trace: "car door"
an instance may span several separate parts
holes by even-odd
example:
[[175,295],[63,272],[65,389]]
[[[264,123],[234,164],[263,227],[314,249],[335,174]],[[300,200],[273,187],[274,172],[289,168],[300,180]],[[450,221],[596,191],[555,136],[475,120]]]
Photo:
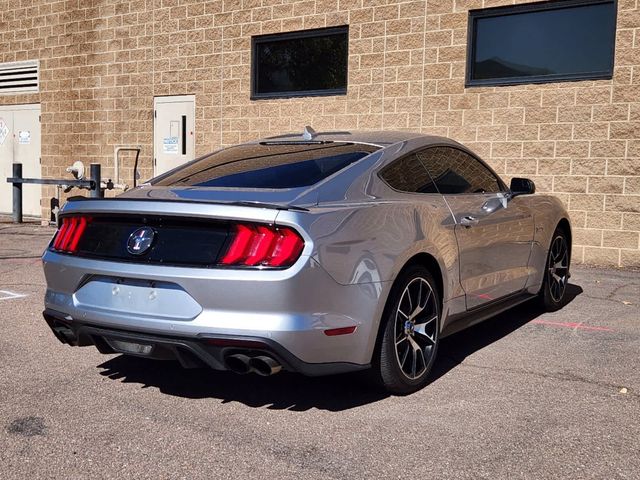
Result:
[[451,146],[437,146],[421,151],[419,156],[450,208],[456,222],[455,231],[459,251],[460,279],[466,298],[467,310],[472,309],[523,289],[527,281],[529,257],[534,234],[533,217],[526,203],[520,196],[510,200],[506,186],[485,164],[468,152]]

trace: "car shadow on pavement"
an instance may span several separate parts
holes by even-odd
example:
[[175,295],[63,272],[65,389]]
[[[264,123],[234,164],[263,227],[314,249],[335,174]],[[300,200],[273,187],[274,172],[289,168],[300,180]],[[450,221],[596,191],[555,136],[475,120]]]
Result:
[[[98,366],[103,376],[126,383],[142,384],[143,388],[154,387],[164,394],[193,399],[209,398],[218,399],[223,403],[238,402],[251,407],[263,407],[280,410],[305,411],[313,408],[331,411],[342,411],[385,399],[390,395],[373,387],[368,381],[366,372],[320,377],[307,377],[297,374],[286,372],[267,378],[252,374],[243,376],[228,372],[220,372],[207,369],[184,369],[176,362],[163,362],[121,355],[107,361]],[[430,383],[434,382],[464,361],[466,357],[506,336],[543,313],[532,301],[526,303],[477,325],[442,340],[437,359],[432,371]],[[582,292],[581,287],[571,284],[567,288],[569,302]]]
[[222,403],[239,402],[251,407],[266,407],[272,409],[289,409],[295,411],[305,411],[313,408],[331,411],[340,411],[375,402],[389,396],[383,392],[377,391],[368,385],[361,374],[353,373],[321,377],[306,377],[302,375],[288,372],[283,372],[271,377],[262,377],[255,374],[243,375],[206,369],[184,369],[176,362],[162,362],[133,357],[118,356],[100,365],[102,375],[127,383],[138,383],[148,387],[157,387],[162,393],[187,398],[211,398],[220,399]]
[[[439,348],[438,356],[431,372],[431,383],[432,383],[463,362],[465,358],[477,351],[507,336],[544,313],[534,298],[487,320],[477,325],[473,326],[441,340]],[[580,286],[573,284],[568,284],[566,288],[567,305],[584,291]]]

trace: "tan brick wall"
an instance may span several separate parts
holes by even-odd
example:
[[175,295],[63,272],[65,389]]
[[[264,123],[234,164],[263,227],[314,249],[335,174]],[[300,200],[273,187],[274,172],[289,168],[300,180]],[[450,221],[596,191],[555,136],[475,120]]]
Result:
[[468,9],[526,2],[427,0],[427,52],[433,52],[426,66],[425,85],[431,85],[429,96],[424,97],[424,131],[432,131],[455,138],[478,152],[505,178],[522,175],[532,178],[541,192],[551,192],[561,198],[570,210],[574,231],[574,261],[621,266],[640,266],[639,246],[640,200],[638,181],[640,174],[640,12],[636,1],[618,1],[618,24],[614,78],[607,81],[585,81],[502,87],[464,89]]
[[[49,177],[67,176],[63,169],[77,159],[103,163],[105,178],[112,175],[114,145],[140,143],[142,178],[152,175],[153,97],[160,95],[196,94],[196,150],[199,155],[221,146],[312,125],[317,129],[404,129],[447,135],[474,149],[506,178],[522,174],[535,180],[539,191],[556,193],[569,207],[575,231],[574,261],[619,266],[640,266],[640,11],[636,0],[619,0],[614,80],[464,89],[468,9],[510,4],[502,0],[431,0],[421,1],[309,0],[305,1],[257,0],[198,1],[194,0],[39,0],[4,1],[0,2],[0,61],[41,59],[41,93],[0,96],[0,104],[42,103],[42,175]],[[350,30],[349,83],[347,96],[250,101],[250,39],[252,35],[347,24]],[[131,184],[133,174],[130,161],[125,161],[124,180]],[[45,188],[45,204],[53,192]]]

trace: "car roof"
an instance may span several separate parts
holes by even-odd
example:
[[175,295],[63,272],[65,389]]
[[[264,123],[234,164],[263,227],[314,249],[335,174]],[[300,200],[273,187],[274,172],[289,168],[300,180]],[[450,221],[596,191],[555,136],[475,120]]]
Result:
[[363,143],[385,147],[393,144],[418,138],[422,138],[424,146],[433,143],[459,145],[458,143],[445,137],[436,136],[414,132],[386,130],[382,131],[329,131],[317,132],[309,127],[305,127],[302,133],[290,133],[266,138],[256,141],[256,143],[273,142],[300,142],[311,141],[318,142],[322,141],[345,142]]

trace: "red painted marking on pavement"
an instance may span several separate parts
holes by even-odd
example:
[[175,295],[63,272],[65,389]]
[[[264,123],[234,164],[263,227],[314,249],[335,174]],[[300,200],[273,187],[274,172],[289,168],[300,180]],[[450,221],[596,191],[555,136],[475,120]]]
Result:
[[604,331],[613,332],[614,330],[606,327],[590,326],[575,322],[553,322],[542,320],[533,320],[529,323],[537,324],[555,326],[567,328],[578,329],[590,330],[595,331]]

